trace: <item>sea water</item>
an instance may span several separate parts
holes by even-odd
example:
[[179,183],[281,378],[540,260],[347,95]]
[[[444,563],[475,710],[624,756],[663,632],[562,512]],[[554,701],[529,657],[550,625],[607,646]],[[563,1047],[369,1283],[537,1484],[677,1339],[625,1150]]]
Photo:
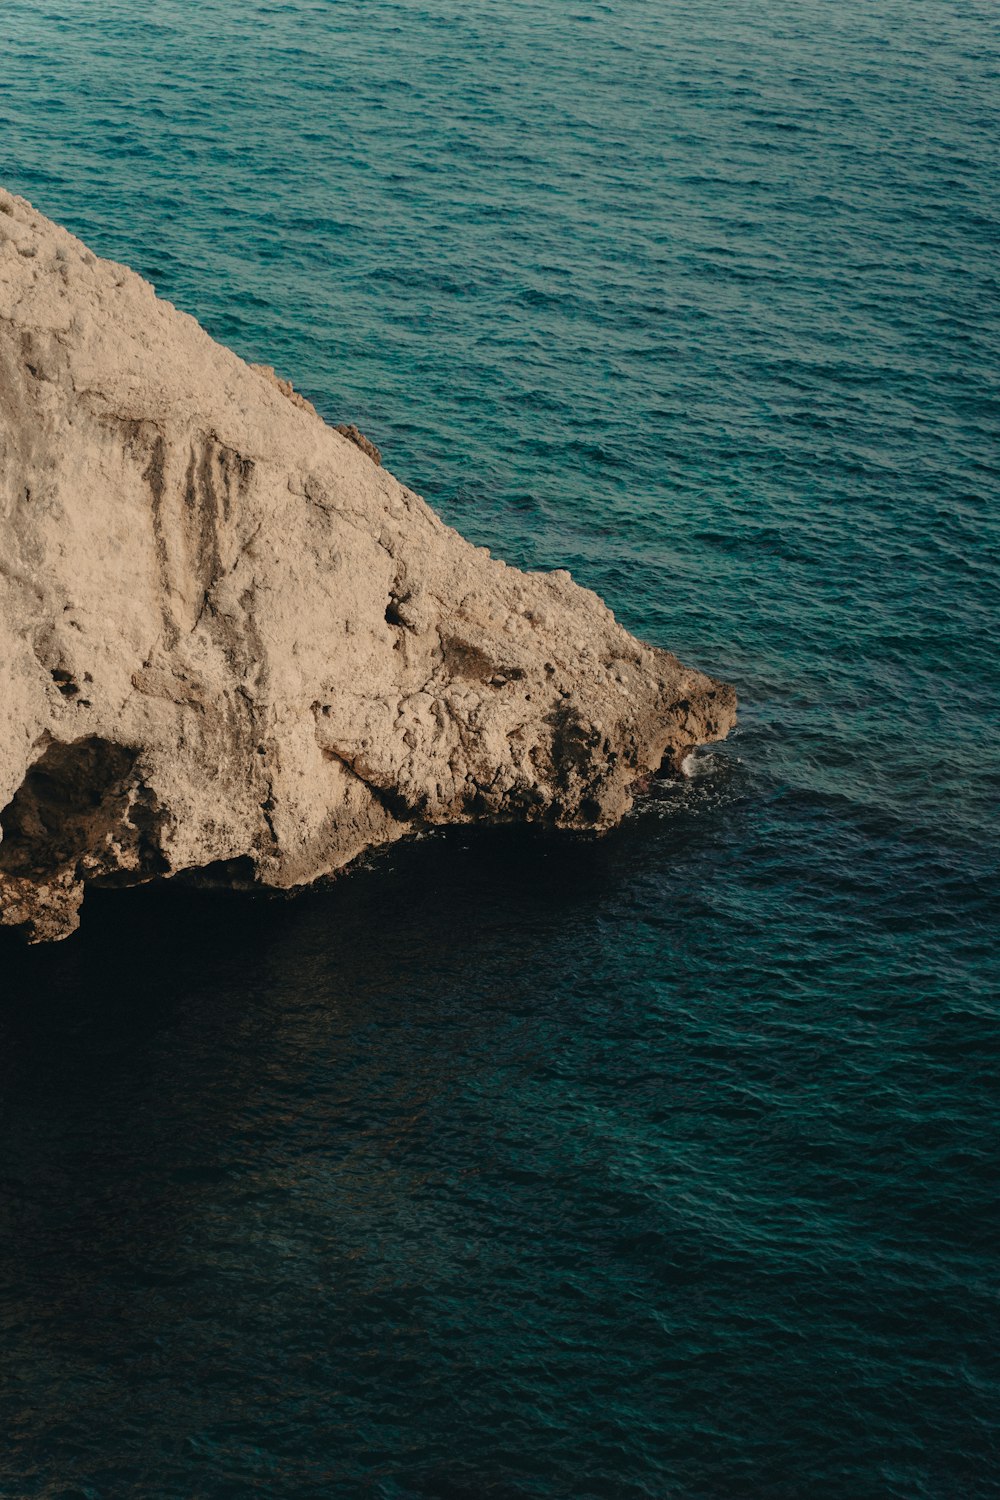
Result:
[[128,262],[243,357],[276,365],[330,420],[358,422],[395,472],[473,540],[526,568],[569,567],[631,630],[737,685],[741,726],[607,839],[456,833],[400,847],[329,889],[277,904],[147,891],[88,898],[81,934],[50,952],[3,947],[0,982],[0,1493],[5,1497],[358,1497],[380,1500],[799,1500],[968,1500],[1000,1492],[998,1019],[989,899],[996,870],[998,185],[1000,18],[994,0],[284,0],[6,0],[0,11],[0,180],[108,256]]

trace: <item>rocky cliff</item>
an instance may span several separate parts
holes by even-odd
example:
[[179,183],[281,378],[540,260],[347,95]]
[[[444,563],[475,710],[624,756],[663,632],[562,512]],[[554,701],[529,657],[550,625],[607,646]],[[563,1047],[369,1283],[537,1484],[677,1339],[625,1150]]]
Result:
[[608,829],[629,809],[637,784],[695,744],[725,735],[735,718],[733,691],[626,634],[600,600],[561,572],[523,574],[467,543],[382,466],[356,430],[336,431],[270,370],[246,365],[125,267],[101,260],[21,199],[0,193],[0,920],[38,941],[72,932],[87,884],[128,884],[195,870],[232,882],[289,889],[340,869],[369,848],[440,823],[523,819],[568,828]]

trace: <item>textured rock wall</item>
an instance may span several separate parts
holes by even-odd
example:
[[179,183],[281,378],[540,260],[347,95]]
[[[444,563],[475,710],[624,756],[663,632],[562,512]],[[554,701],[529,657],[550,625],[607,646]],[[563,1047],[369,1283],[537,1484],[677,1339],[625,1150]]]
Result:
[[358,443],[361,434],[333,430],[271,370],[247,366],[127,268],[101,260],[23,201],[0,191],[0,922],[21,925],[32,940],[72,932],[86,883],[129,883],[206,867],[224,879],[290,888],[336,871],[367,849],[421,827],[452,822],[523,819],[574,828],[609,829],[628,809],[638,782],[697,743],[725,735],[735,718],[732,690],[627,635],[598,597],[559,572],[523,574],[464,541]]

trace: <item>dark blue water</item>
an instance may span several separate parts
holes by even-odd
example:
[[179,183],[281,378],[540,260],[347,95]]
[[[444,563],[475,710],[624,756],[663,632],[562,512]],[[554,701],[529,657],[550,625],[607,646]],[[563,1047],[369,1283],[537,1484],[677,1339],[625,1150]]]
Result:
[[110,256],[130,262],[240,354],[277,365],[333,420],[358,421],[394,470],[475,540],[522,565],[567,565],[634,630],[737,684],[743,720],[730,744],[603,842],[460,834],[402,847],[331,889],[279,905],[153,890],[88,899],[82,933],[57,950],[0,953],[0,1494],[7,1497],[355,1497],[383,1500],[964,1500],[1000,1494],[1000,1038],[991,900],[996,895],[1000,22],[995,0],[578,0],[285,0],[6,0],[0,15],[0,180]]

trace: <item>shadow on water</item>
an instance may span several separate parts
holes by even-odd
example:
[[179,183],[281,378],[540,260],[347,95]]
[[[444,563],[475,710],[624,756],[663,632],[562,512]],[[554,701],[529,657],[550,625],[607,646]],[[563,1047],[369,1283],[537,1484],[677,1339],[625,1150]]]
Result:
[[[940,874],[907,857],[893,888],[849,808],[747,776],[733,747],[707,757],[690,781],[663,784],[643,813],[600,841],[511,829],[451,832],[393,847],[331,886],[276,901],[165,886],[89,896],[80,933],[52,949],[0,944],[0,1338],[2,1342],[0,1494],[112,1496],[441,1497],[650,1496],[621,1475],[679,1475],[682,1494],[766,1493],[798,1500],[801,1445],[832,1483],[849,1439],[859,1496],[889,1452],[900,1473],[974,1474],[990,1386],[989,1291],[967,1272],[977,1261],[968,1226],[995,1222],[994,1183],[980,1148],[996,1100],[975,1060],[990,1043],[989,1018],[953,997]],[[962,1347],[972,1383],[949,1395],[953,1348]],[[940,1439],[940,1466],[923,1451],[929,1411]],[[838,1447],[827,1450],[830,1400],[838,1400]],[[924,913],[920,932],[896,925],[897,910]],[[936,1121],[914,1114],[912,1097],[937,1100]],[[865,1401],[857,1400],[845,1371],[864,1371]]]
[[[0,1493],[8,1462],[22,1494],[48,1494],[51,1475],[85,1478],[99,1496],[151,1484],[150,1493],[188,1495],[192,1457],[210,1466],[212,1495],[331,1493],[517,1495],[479,1422],[477,1400],[513,1444],[523,1416],[514,1367],[541,1359],[523,1309],[565,1280],[585,1209],[577,1179],[597,1151],[572,1102],[575,1034],[591,1034],[584,1065],[598,1082],[613,1071],[611,1048],[636,1036],[643,984],[629,994],[633,962],[607,957],[632,912],[653,911],[671,892],[683,908],[684,864],[722,857],[704,821],[648,815],[600,841],[511,830],[453,832],[396,847],[330,887],[287,900],[264,900],[165,886],[90,895],[81,931],[61,946],[27,949],[5,936],[0,1034],[0,1326],[7,1358],[0,1404],[10,1441],[0,1463]],[[453,1426],[465,1424],[476,1460],[450,1452]],[[564,1124],[539,1092],[567,1088]],[[593,1314],[601,1324],[613,1308],[603,1292]],[[566,1337],[578,1315],[567,1290]],[[410,1489],[389,1477],[411,1472]]]
[[72,1028],[119,1011],[141,1025],[195,999],[211,1008],[266,995],[278,983],[282,962],[294,955],[299,976],[306,956],[310,984],[336,998],[394,988],[407,971],[448,971],[473,947],[498,944],[504,934],[520,954],[536,929],[559,929],[564,919],[583,922],[587,908],[610,894],[632,856],[645,854],[643,833],[631,825],[603,839],[519,829],[446,830],[378,852],[337,880],[286,896],[196,889],[179,882],[163,882],[127,890],[89,891],[80,931],[65,943],[28,947],[14,934],[0,930],[4,974],[3,1018],[8,1026]]
[[723,752],[704,757],[706,769],[690,781],[675,779],[655,786],[653,795],[623,826],[602,838],[518,827],[449,829],[380,850],[335,880],[287,896],[194,889],[181,881],[160,882],[127,890],[89,890],[80,930],[64,943],[30,947],[0,928],[3,985],[0,994],[0,1025],[17,1027],[24,1038],[52,1029],[51,1041],[113,1018],[124,1036],[194,1005],[203,1024],[238,1003],[242,1008],[280,992],[293,962],[296,989],[346,1005],[354,995],[364,1004],[377,994],[406,994],[406,975],[454,974],[487,953],[491,964],[502,963],[504,952],[519,969],[533,943],[548,944],[576,928],[586,929],[604,904],[628,904],[627,886],[646,877],[668,882],[687,857],[704,858],[714,844],[706,811],[718,812],[717,826],[747,795],[746,779],[736,758]]
[[[229,1094],[240,1103],[254,1087],[257,1068],[274,1068],[271,1032],[279,1029],[285,1067],[373,1028],[421,1023],[489,1026],[490,1013],[531,964],[532,950],[568,924],[582,924],[606,898],[618,852],[602,844],[504,832],[436,835],[383,852],[336,882],[286,898],[195,890],[174,883],[88,895],[81,930],[59,946],[29,948],[3,935],[2,1069],[9,1090],[39,1088],[35,1106],[73,1107],[111,1108],[109,1090],[126,1087],[132,1107],[142,1093],[158,1112],[169,1112],[180,1097],[193,1101],[207,1083],[203,1106],[210,1114]],[[137,1111],[134,1130],[142,1130],[147,1108]],[[157,1070],[177,1067],[169,1082]]]

